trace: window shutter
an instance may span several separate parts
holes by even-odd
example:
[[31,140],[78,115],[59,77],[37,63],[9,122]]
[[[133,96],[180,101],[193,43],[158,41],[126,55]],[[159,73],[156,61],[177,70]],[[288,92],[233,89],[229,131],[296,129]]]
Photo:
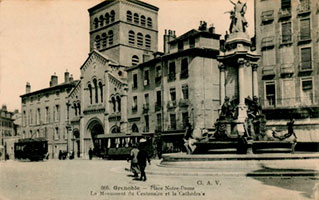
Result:
[[301,20],[300,23],[300,39],[302,40],[310,38],[310,20],[308,19],[303,19],[305,20]]

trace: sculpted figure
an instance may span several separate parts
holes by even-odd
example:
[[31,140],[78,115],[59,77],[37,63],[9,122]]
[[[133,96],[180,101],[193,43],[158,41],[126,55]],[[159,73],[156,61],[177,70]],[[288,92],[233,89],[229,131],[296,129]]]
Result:
[[231,21],[230,30],[229,28],[230,33],[237,32],[246,32],[247,22],[244,15],[245,15],[246,11],[247,8],[246,3],[243,3],[239,0],[237,1],[239,2],[235,3],[231,0],[229,0],[234,6],[234,10],[232,11],[230,11],[231,17]]
[[222,106],[221,111],[220,117],[223,119],[231,119],[233,116],[232,106],[229,100],[229,97],[226,96],[224,102]]

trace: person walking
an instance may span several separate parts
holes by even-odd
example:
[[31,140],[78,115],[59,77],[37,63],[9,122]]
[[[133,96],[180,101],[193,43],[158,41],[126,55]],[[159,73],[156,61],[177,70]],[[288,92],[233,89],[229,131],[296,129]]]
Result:
[[127,159],[128,163],[130,159],[131,160],[131,164],[130,168],[134,175],[134,177],[138,177],[139,168],[138,164],[138,160],[137,158],[139,150],[135,144],[133,144],[132,149],[130,153],[130,157]]
[[92,160],[93,154],[93,152],[91,148],[90,148],[88,152],[89,156],[89,159]]
[[145,151],[146,141],[143,137],[140,141],[139,150],[137,157],[138,163],[139,168],[141,173],[140,180],[146,181],[147,179],[145,171],[146,165],[148,160],[149,165],[151,165],[150,159],[148,154],[146,150]]

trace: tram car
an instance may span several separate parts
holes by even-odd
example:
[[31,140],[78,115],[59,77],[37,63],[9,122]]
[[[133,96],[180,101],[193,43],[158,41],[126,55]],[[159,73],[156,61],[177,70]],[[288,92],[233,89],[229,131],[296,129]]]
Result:
[[47,156],[48,152],[48,141],[44,138],[27,138],[23,139],[19,139],[14,145],[14,150],[15,158],[18,159],[28,159],[31,161],[38,161],[42,160]]
[[146,138],[145,147],[150,157],[152,157],[154,153],[154,149],[152,145],[152,137],[146,137],[141,134],[137,133],[128,134],[116,133],[117,134],[112,134],[106,135],[102,134],[97,136],[94,140],[94,152],[95,156],[105,159],[127,159],[130,155],[130,153],[133,147],[133,145],[137,145],[138,146],[140,139],[145,138]]

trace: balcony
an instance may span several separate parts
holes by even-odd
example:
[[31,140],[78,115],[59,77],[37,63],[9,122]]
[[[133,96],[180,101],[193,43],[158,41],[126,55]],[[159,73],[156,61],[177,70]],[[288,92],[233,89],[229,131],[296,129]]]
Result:
[[301,44],[311,42],[312,38],[311,40],[311,34],[306,35],[308,34],[301,34],[303,35],[299,34],[298,37],[298,44]]
[[156,78],[155,76],[155,82],[156,84],[160,84],[161,83],[161,79],[162,77],[161,76],[157,76]]
[[272,10],[268,10],[270,11],[263,11],[261,17],[262,23],[264,23],[264,24],[272,22],[274,19],[274,11]]
[[148,87],[149,85],[149,80],[144,80],[144,84],[143,82],[144,87]]
[[155,132],[162,132],[162,127],[163,126],[159,125],[157,127],[156,125]]
[[309,14],[311,11],[311,3],[310,1],[306,1],[304,2],[299,4],[297,8],[297,12],[299,16],[300,15]]
[[135,113],[136,113],[138,109],[136,104],[135,106],[132,107],[132,112]]
[[169,131],[176,130],[177,130],[177,125],[175,124],[171,124],[173,125],[169,125],[168,128]]
[[267,108],[275,108],[276,107],[275,100],[274,96],[270,96],[272,97],[266,97],[268,98],[264,100],[264,107]]
[[149,132],[149,127],[147,126],[145,126],[143,130],[144,134],[145,133]]
[[279,40],[280,44],[281,45],[291,45],[293,42],[293,38],[292,34],[288,35],[282,35],[280,38],[280,42]]
[[168,76],[168,81],[175,81],[176,79],[176,74],[174,73],[169,73]]
[[167,107],[168,109],[172,109],[176,108],[176,101],[168,101]]
[[300,65],[300,71],[302,72],[306,72],[314,70],[312,68],[312,61],[303,61],[305,62],[301,62]]
[[162,106],[161,107],[161,103],[156,102],[155,107],[155,111],[160,111]]
[[276,73],[275,69],[275,65],[271,65],[269,66],[264,66],[262,70],[262,75],[265,76],[274,76]]
[[275,37],[273,36],[269,37],[264,37],[261,42],[261,48],[264,49],[269,48],[273,48],[275,45],[275,41],[274,43]]
[[145,104],[143,104],[143,113],[147,113],[149,110],[149,104],[147,103]]
[[290,18],[291,16],[291,9],[284,9],[280,8],[278,12],[278,17],[279,19]]
[[181,79],[187,79],[189,76],[188,70],[183,70],[185,71],[181,71],[180,78]]
[[180,107],[185,107],[189,106],[189,100],[187,99],[180,99],[179,104]]
[[281,74],[293,74],[294,72],[294,64],[290,63],[291,64],[281,64],[280,71]]

